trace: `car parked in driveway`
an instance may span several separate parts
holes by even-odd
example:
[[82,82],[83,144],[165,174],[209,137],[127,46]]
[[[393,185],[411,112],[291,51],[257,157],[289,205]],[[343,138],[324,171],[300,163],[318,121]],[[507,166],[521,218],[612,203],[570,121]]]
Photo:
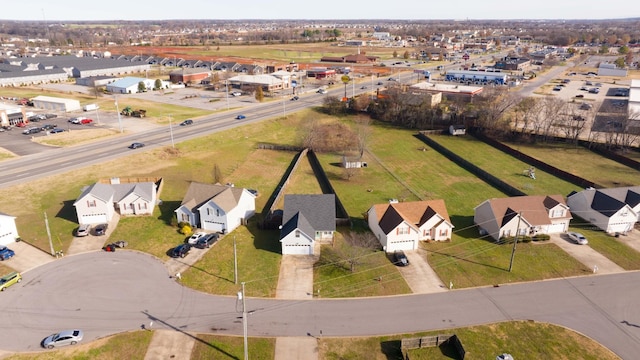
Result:
[[90,233],[91,226],[88,224],[80,224],[76,231],[76,237],[81,237],[88,236]]
[[188,244],[193,245],[197,243],[198,240],[208,234],[204,232],[197,232],[193,234],[187,239],[187,242]]
[[101,236],[106,234],[106,231],[108,227],[108,224],[104,223],[102,224],[96,225],[94,229],[94,234],[97,236]]
[[4,290],[12,285],[13,285],[22,281],[22,277],[20,273],[16,272],[12,272],[0,278],[0,291],[6,291]]
[[403,251],[399,250],[398,250],[393,253],[393,261],[395,265],[402,266],[407,266],[409,265],[409,261],[406,255]]
[[82,330],[74,329],[76,330],[66,330],[49,336],[42,341],[42,347],[49,349],[56,347],[71,345],[75,345],[83,339],[83,334]]
[[0,260],[4,261],[14,256],[15,254],[15,252],[7,247],[2,245],[0,245]]
[[191,244],[185,243],[179,245],[172,249],[171,254],[172,257],[176,258],[181,257],[179,258],[184,258],[189,252],[191,248]]
[[198,239],[194,246],[199,249],[208,248],[215,243],[218,239],[218,234],[216,233],[212,233],[204,236]]
[[575,243],[579,245],[584,245],[588,244],[588,240],[585,238],[583,234],[575,232],[568,232],[567,234],[570,239]]

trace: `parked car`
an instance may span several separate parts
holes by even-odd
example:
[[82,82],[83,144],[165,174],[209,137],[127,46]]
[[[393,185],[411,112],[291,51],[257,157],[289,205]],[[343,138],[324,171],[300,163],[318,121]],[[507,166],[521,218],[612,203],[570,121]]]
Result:
[[598,94],[600,92],[599,88],[591,88],[587,91],[590,93]]
[[0,260],[4,261],[14,256],[15,254],[16,253],[12,250],[6,247],[7,246],[0,245]]
[[137,149],[145,146],[145,144],[137,142],[133,143],[128,147],[131,149]]
[[241,115],[237,115],[236,118],[238,120],[245,119],[246,117],[245,115],[239,114]]
[[231,95],[235,97],[241,96],[242,94],[243,93],[239,92],[235,91],[237,92],[232,92]]
[[178,125],[183,126],[191,125],[193,124],[193,120],[189,119],[188,119],[186,120],[185,120]]
[[20,273],[16,272],[12,272],[0,278],[0,291],[3,291],[10,286],[20,282],[22,281],[22,277]]
[[188,244],[193,245],[197,243],[198,240],[208,234],[204,232],[197,232],[193,234],[187,239],[187,242]]
[[79,124],[85,125],[88,124],[90,124],[94,121],[91,119],[86,118],[81,120],[80,120]]
[[568,232],[567,234],[570,239],[575,243],[579,245],[584,245],[588,244],[588,240],[580,233],[574,232]]
[[128,246],[128,242],[124,240],[120,240],[115,242],[114,241],[113,245],[119,248],[126,248],[124,247]]
[[400,250],[394,252],[393,256],[394,264],[395,264],[399,266],[405,266],[409,265],[409,261],[404,252]]
[[41,127],[41,130],[45,131],[46,130],[51,130],[57,127],[57,125],[55,124],[46,124]]
[[82,330],[74,329],[76,330],[66,330],[49,336],[42,341],[42,347],[49,349],[56,347],[71,345],[75,345],[83,339],[83,334]]
[[108,224],[104,223],[96,226],[95,226],[94,230],[94,234],[97,236],[101,236],[106,234],[106,231],[108,227]]
[[65,130],[61,128],[54,128],[48,131],[50,132],[48,133],[52,134],[64,132]]
[[212,233],[204,236],[198,239],[194,246],[197,248],[203,249],[204,248],[208,248],[215,243],[218,239],[218,234],[216,233]]
[[76,233],[76,237],[81,237],[88,236],[90,233],[91,226],[88,224],[82,224],[77,228]]
[[383,82],[379,81],[378,83],[377,81],[377,85],[383,85]]
[[590,104],[586,103],[582,103],[579,108],[582,110],[589,110],[593,107]]
[[41,128],[33,127],[24,129],[22,133],[26,135],[33,134],[41,132]]
[[177,257],[183,258],[188,254],[191,248],[191,245],[187,243],[183,244],[181,244],[175,247],[171,252],[171,256],[175,258],[179,258]]
[[49,113],[47,113],[45,114],[44,115],[46,119],[56,118],[58,116],[55,114]]
[[85,119],[85,117],[74,117],[76,118],[71,118],[67,121],[74,124],[80,124],[81,121]]

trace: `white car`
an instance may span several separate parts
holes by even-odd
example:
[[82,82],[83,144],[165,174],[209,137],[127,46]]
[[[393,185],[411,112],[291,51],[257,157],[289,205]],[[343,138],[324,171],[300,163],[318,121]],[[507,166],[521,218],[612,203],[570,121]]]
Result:
[[240,92],[232,92],[231,95],[237,97],[237,96],[241,96],[243,94]]
[[580,233],[574,232],[568,232],[567,234],[570,239],[577,244],[581,245],[585,245],[588,244],[588,240]]
[[195,245],[201,237],[202,237],[208,234],[204,232],[197,232],[193,234],[189,238],[187,242],[191,245]]
[[325,89],[321,89],[323,88],[319,89],[318,88],[317,93],[323,94],[326,94],[327,92],[327,90]]

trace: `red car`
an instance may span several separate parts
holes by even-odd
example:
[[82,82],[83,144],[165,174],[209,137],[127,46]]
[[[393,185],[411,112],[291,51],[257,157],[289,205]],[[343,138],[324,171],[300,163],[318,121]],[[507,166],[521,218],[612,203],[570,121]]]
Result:
[[80,119],[80,124],[90,124],[94,121],[91,119],[86,118],[81,120]]

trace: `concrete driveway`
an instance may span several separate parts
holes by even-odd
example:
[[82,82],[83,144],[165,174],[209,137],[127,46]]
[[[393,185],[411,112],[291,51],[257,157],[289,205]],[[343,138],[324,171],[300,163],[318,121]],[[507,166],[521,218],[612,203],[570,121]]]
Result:
[[399,267],[399,271],[411,289],[413,293],[420,294],[433,293],[446,291],[446,286],[437,275],[430,266],[427,261],[427,254],[425,249],[419,249],[414,251],[404,251],[409,261],[409,266]]
[[603,274],[624,272],[625,270],[601,254],[594,250],[588,245],[578,245],[574,243],[564,234],[552,234],[550,241],[558,246],[570,255],[587,267],[592,269],[597,265],[597,273]]
[[[85,253],[85,252],[96,251],[100,250],[104,247],[106,242],[108,241],[111,234],[116,228],[119,222],[120,215],[116,212],[109,223],[105,235],[99,236],[93,235],[93,229],[96,225],[92,225],[90,235],[82,237],[74,237],[72,242],[68,250],[69,255]],[[114,241],[121,240],[127,240],[125,239],[114,239]]]
[[10,259],[3,262],[3,265],[10,267],[16,271],[23,273],[27,271],[55,260],[55,257],[25,242],[22,241],[10,244],[7,247],[15,251],[15,256]]
[[620,235],[620,236],[616,238],[611,238],[623,243],[628,246],[637,251],[640,252],[640,233],[639,231],[635,229],[625,235]]

